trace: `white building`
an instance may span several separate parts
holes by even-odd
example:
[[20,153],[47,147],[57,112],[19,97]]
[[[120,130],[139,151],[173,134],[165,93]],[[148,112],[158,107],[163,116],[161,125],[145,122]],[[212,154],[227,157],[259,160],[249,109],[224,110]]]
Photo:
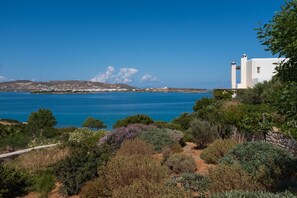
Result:
[[[260,82],[267,81],[271,80],[271,79],[274,75],[276,64],[279,63],[285,59],[283,58],[258,58],[247,60],[247,55],[245,54],[244,53],[241,59],[241,65],[236,65],[235,61],[231,63],[231,83],[232,89],[245,89],[249,87],[253,87],[256,84]],[[236,82],[236,70],[240,70],[240,81],[241,81],[238,85]]]

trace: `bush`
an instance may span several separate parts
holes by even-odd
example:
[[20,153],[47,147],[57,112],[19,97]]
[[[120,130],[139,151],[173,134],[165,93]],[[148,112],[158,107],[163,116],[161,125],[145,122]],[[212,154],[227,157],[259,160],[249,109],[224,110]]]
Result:
[[261,185],[258,184],[254,182],[250,176],[238,165],[232,165],[230,166],[222,164],[217,165],[214,169],[210,169],[209,175],[210,181],[211,179],[210,191],[213,192],[222,192],[234,190],[248,190],[250,191],[257,190],[261,189]]
[[153,130],[147,130],[140,133],[139,133],[137,137],[153,145],[154,145],[156,151],[160,151],[167,146],[171,147],[173,145],[177,143],[182,142],[183,133],[182,132],[168,129],[155,129]]
[[200,196],[204,195],[208,190],[208,188],[210,184],[210,180],[205,176],[199,174],[193,173],[184,173],[179,176],[174,176],[170,179],[170,183],[176,186],[179,185],[185,189],[185,190],[190,191],[194,193],[199,193]]
[[176,153],[180,153],[184,151],[183,150],[181,146],[179,145],[181,144],[177,144],[177,143],[171,146],[172,147],[167,147],[163,148],[162,152],[163,158],[162,163],[165,163],[170,156]]
[[96,178],[90,181],[87,181],[81,189],[81,191],[79,193],[79,197],[84,198],[95,198],[99,197],[101,190],[101,180],[98,178]]
[[143,141],[139,139],[135,139],[133,140],[126,140],[126,141],[122,143],[121,147],[117,152],[118,155],[135,155],[150,156],[154,153],[154,149],[153,145],[150,144]]
[[163,198],[167,197],[176,198],[188,198],[192,197],[191,194],[184,191],[183,190],[176,187],[171,187],[165,186],[162,182],[161,184],[159,183],[143,179],[138,179],[140,180],[135,180],[131,185],[120,188],[114,190],[112,194],[112,197],[121,198],[127,198],[131,197],[136,198]]
[[62,184],[62,189],[66,195],[72,195],[78,193],[85,182],[94,178],[98,176],[97,169],[104,165],[108,159],[111,153],[110,147],[80,147],[79,149],[72,151],[72,154],[61,161],[55,166],[54,170],[57,177]]
[[15,169],[9,167],[2,164],[0,164],[0,197],[11,198],[12,198],[24,195],[28,192],[29,188],[32,184],[32,182],[27,174]]
[[188,113],[182,113],[180,116],[174,119],[173,119],[172,123],[175,124],[179,125],[183,131],[187,130],[190,126],[190,122],[194,119],[193,118],[192,114]]
[[188,173],[195,172],[197,166],[195,161],[193,158],[193,157],[185,155],[185,154],[178,153],[170,156],[165,163],[166,166],[173,172],[178,174],[181,173]]
[[113,130],[102,138],[100,139],[99,144],[99,145],[108,144],[114,147],[115,148],[119,148],[122,142],[129,139],[133,139],[138,134],[144,131],[152,129],[156,129],[156,127],[151,125],[135,124],[131,125],[127,126],[129,127],[123,127],[117,128]]
[[179,125],[175,123],[169,122],[160,121],[156,121],[152,124],[154,125],[158,128],[162,128],[161,129],[165,128],[175,130],[182,130],[182,127]]
[[13,148],[14,149],[18,148],[19,149],[27,147],[30,142],[31,142],[32,138],[32,136],[28,136],[27,134],[22,133],[18,133],[16,134],[10,135],[4,138],[0,138],[0,147],[3,147],[8,146]]
[[265,192],[241,191],[232,191],[230,192],[226,192],[218,194],[216,194],[209,197],[212,198],[240,198],[238,197],[245,198],[292,198],[297,197],[289,192],[284,192],[275,194],[270,192]]
[[35,176],[34,181],[34,189],[41,194],[41,197],[47,197],[47,195],[52,189],[55,185],[55,178],[52,174],[45,172],[39,175]]
[[229,164],[233,164],[237,163],[257,181],[264,186],[267,190],[278,191],[294,187],[294,182],[296,185],[297,160],[292,153],[290,153],[271,144],[263,142],[251,142],[240,145],[238,145],[232,150],[223,158],[221,160],[222,163]]
[[70,142],[74,142],[79,143],[83,141],[89,143],[87,144],[91,144],[96,145],[98,142],[100,138],[104,137],[107,133],[105,130],[102,130],[94,131],[90,129],[86,128],[80,128],[73,131],[75,132],[69,133],[69,140]]
[[106,128],[106,126],[103,122],[103,121],[96,119],[92,117],[88,117],[83,123],[82,125],[83,127],[87,127],[93,129],[99,129]]
[[202,148],[213,141],[217,138],[218,138],[218,130],[216,125],[210,123],[210,122],[197,119],[194,119],[191,123],[188,132],[192,135],[194,143],[196,143],[199,148]]
[[201,159],[205,160],[205,162],[215,164],[217,164],[222,157],[223,157],[232,149],[237,145],[237,142],[233,140],[229,139],[224,139],[226,140],[216,140],[205,149],[201,154]]
[[158,162],[151,158],[147,156],[133,155],[129,156],[125,155],[124,156],[120,155],[117,155],[108,162],[105,172],[106,181],[111,190],[117,189],[122,187],[132,185],[135,180],[140,179],[144,179],[153,182],[159,183],[165,179],[168,175],[166,168],[161,166]]
[[117,121],[113,126],[113,128],[126,127],[131,124],[141,124],[148,125],[153,123],[153,121],[149,116],[142,114],[136,114],[138,115],[129,116],[124,119],[120,120]]

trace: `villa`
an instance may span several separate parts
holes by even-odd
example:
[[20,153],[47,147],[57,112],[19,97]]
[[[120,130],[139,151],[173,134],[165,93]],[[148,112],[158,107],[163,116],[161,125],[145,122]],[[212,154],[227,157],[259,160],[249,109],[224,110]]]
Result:
[[[256,58],[248,60],[247,59],[247,55],[245,54],[244,53],[241,59],[241,65],[236,65],[235,61],[231,63],[231,83],[232,89],[245,89],[250,87],[251,88],[256,84],[265,81],[269,81],[273,77],[275,70],[276,65],[282,61],[284,61],[284,58]],[[240,70],[240,82],[238,85],[236,82],[236,70]]]

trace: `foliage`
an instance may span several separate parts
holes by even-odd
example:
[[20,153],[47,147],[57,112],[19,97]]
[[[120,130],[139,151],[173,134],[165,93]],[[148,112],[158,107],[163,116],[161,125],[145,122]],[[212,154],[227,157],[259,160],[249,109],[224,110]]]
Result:
[[195,105],[193,106],[193,110],[196,111],[202,110],[202,109],[206,108],[214,103],[214,99],[210,98],[206,98],[205,97],[201,98],[202,99],[196,101]]
[[163,148],[162,152],[163,158],[162,163],[165,163],[170,156],[176,153],[180,153],[184,151],[183,150],[181,146],[182,145],[175,143],[177,144],[172,145],[171,147],[167,146]]
[[15,169],[9,167],[0,163],[0,197],[11,198],[24,195],[28,192],[29,188],[32,184],[32,182],[30,178],[27,174]]
[[257,191],[259,192],[251,191],[233,191],[229,192],[226,192],[218,194],[211,195],[210,198],[240,198],[238,197],[245,198],[293,198],[296,196],[289,192],[275,193],[265,192]]
[[96,119],[92,117],[88,117],[82,124],[83,127],[87,127],[93,129],[99,129],[106,128],[106,126],[103,122],[103,121]]
[[173,119],[172,123],[180,126],[183,131],[187,130],[190,126],[190,123],[192,120],[193,119],[192,114],[188,113],[182,113],[180,116],[174,119]]
[[143,179],[139,179],[134,181],[131,185],[127,186],[117,189],[113,190],[112,197],[117,198],[125,198],[129,197],[138,198],[163,198],[167,197],[176,198],[185,198],[192,197],[190,193],[184,192],[183,190],[176,187],[171,187],[167,186],[162,183],[161,184],[159,183]]
[[117,155],[134,155],[151,156],[154,152],[154,146],[141,140],[136,138],[137,139],[128,140],[124,141],[121,146],[121,148],[117,151]]
[[74,131],[75,132],[69,133],[69,141],[72,142],[76,142],[78,143],[84,141],[88,141],[90,143],[96,144],[100,138],[104,137],[107,133],[105,130],[102,130],[94,131],[87,128],[79,128]]
[[173,172],[178,174],[181,173],[191,173],[195,172],[197,166],[195,161],[192,156],[188,156],[184,154],[180,153],[178,153],[171,155],[166,161],[164,165],[165,165]]
[[169,122],[160,121],[156,121],[152,124],[158,128],[162,128],[161,129],[165,128],[175,130],[182,130],[181,126],[175,123]]
[[209,188],[211,192],[223,192],[233,190],[249,190],[251,191],[256,190],[260,190],[262,186],[253,181],[252,177],[249,176],[247,172],[246,172],[238,165],[230,165],[219,164],[219,165],[212,169],[210,169],[209,176],[211,183],[210,188]]
[[153,121],[149,116],[142,114],[136,114],[138,115],[129,116],[124,119],[120,120],[117,121],[113,126],[113,128],[126,127],[131,124],[141,124],[148,125],[153,123]]
[[13,151],[16,148],[25,148],[30,142],[32,138],[33,137],[26,135],[28,134],[20,133],[16,133],[18,134],[9,135],[4,138],[0,138],[0,147],[3,147],[8,146],[13,148]]
[[51,174],[47,172],[45,172],[39,175],[35,176],[34,181],[34,190],[35,190],[41,194],[41,197],[47,197],[47,195],[52,189],[55,185],[55,179],[54,175]]
[[205,195],[203,194],[208,191],[208,188],[210,184],[210,179],[209,181],[208,177],[195,173],[184,173],[178,176],[174,176],[170,179],[170,183],[175,185],[179,185],[185,189],[185,190],[193,192],[198,193],[201,195]]
[[102,138],[100,139],[99,144],[99,145],[108,144],[116,148],[119,148],[122,142],[129,139],[133,139],[138,134],[142,132],[143,131],[151,129],[156,129],[156,127],[151,125],[136,124],[132,124],[127,127],[123,127],[117,128],[113,130],[106,135]]
[[45,128],[55,126],[57,122],[55,117],[53,116],[52,112],[48,109],[44,109],[40,108],[37,112],[32,112],[28,120],[28,124],[27,126],[29,131],[33,133],[33,135],[42,136]]
[[151,129],[153,130],[149,130],[143,131],[136,136],[139,137],[139,138],[153,145],[156,151],[162,151],[163,148],[167,146],[171,147],[173,145],[177,143],[182,142],[183,133],[182,132],[168,129]]
[[83,146],[72,151],[72,155],[68,156],[57,164],[54,169],[56,175],[59,180],[63,185],[62,186],[63,190],[66,195],[70,195],[77,194],[85,182],[94,178],[98,176],[97,168],[105,164],[109,157],[111,153],[110,147],[97,147],[93,146],[91,147]]
[[201,159],[205,160],[205,162],[213,164],[217,164],[222,157],[223,157],[232,149],[238,144],[236,141],[229,139],[222,140],[220,139],[218,140],[216,140],[205,149],[201,154]]
[[223,158],[221,160],[222,163],[229,164],[240,164],[243,169],[252,176],[253,180],[257,181],[262,185],[268,190],[277,191],[292,187],[293,183],[296,182],[297,162],[296,158],[293,154],[286,151],[268,143],[262,142],[251,142],[239,145],[238,145],[232,150]]
[[136,155],[116,155],[115,157],[111,158],[106,167],[105,171],[105,175],[106,181],[110,189],[112,190],[131,185],[135,180],[140,179],[145,179],[149,181],[160,183],[162,181],[167,177],[168,173],[166,168],[161,166],[160,163],[150,157],[146,156]]
[[220,89],[216,89],[213,91],[213,95],[216,100],[231,100],[232,98],[232,94],[233,96],[234,92],[233,90]]
[[191,122],[191,126],[188,130],[188,132],[192,135],[194,143],[196,143],[200,149],[204,147],[208,144],[210,143],[217,138],[218,138],[218,133],[217,126],[207,121],[196,119],[195,119]]
[[297,11],[297,0],[292,0],[287,2],[281,7],[281,11],[275,13],[271,21],[262,27],[258,28],[258,37],[263,45],[267,46],[266,50],[271,52],[274,55],[278,53],[279,57],[285,56],[289,60],[283,61],[277,65],[276,69],[277,73],[276,76],[284,82],[293,81],[297,82],[297,53],[296,55],[297,47]]
[[79,197],[84,198],[92,198],[101,197],[105,197],[104,195],[102,196],[102,192],[101,190],[103,185],[103,189],[104,187],[104,186],[102,182],[105,182],[100,178],[95,178],[95,179],[88,181],[84,184],[79,193]]
[[36,173],[41,171],[45,171],[48,167],[60,161],[69,155],[70,152],[68,148],[52,147],[50,148],[46,148],[32,151],[21,155],[15,159],[11,161],[6,162],[9,166],[13,166],[17,169],[24,170],[27,172],[32,173]]

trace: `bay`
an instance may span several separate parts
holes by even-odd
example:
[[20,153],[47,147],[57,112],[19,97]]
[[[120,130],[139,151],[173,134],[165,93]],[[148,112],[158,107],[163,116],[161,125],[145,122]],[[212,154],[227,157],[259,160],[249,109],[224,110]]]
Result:
[[170,121],[184,112],[192,112],[192,108],[196,101],[204,97],[212,97],[212,93],[177,93],[173,92],[167,93],[153,92],[109,92],[111,93],[65,94],[41,94],[19,93],[0,93],[0,118],[4,118],[15,119],[24,122],[28,120],[30,113],[36,111],[40,108],[47,108],[51,110],[56,118],[58,123],[57,126],[60,127],[74,126],[79,127],[84,120],[89,116],[102,120],[110,129],[117,120],[122,119],[130,115],[140,114],[144,114],[149,116],[155,120]]

